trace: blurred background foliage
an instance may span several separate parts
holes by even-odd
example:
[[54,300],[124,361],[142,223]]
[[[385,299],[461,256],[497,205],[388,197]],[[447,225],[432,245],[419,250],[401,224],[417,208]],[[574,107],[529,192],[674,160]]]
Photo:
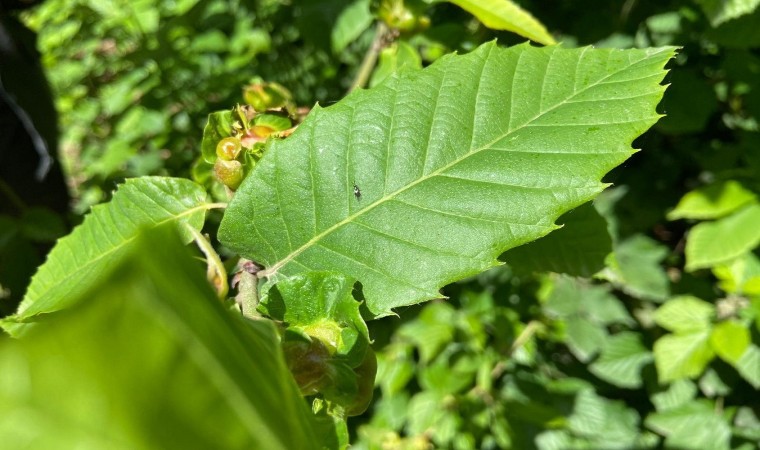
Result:
[[[659,109],[667,115],[633,145],[643,150],[606,178],[614,185],[591,205],[568,214],[564,223],[561,252],[543,240],[503,255],[508,265],[446,288],[447,300],[399,310],[399,316],[369,323],[379,364],[374,401],[367,413],[348,422],[356,448],[655,449],[755,449],[760,445],[760,270],[757,248],[760,243],[760,133],[760,2],[751,0],[587,1],[516,2],[537,17],[560,45],[622,48],[673,45],[681,47],[667,80],[671,84]],[[370,66],[369,86],[404,66],[421,67],[452,51],[465,52],[494,37],[504,46],[525,40],[521,36],[489,29],[453,3],[433,1],[306,0],[48,0],[20,17],[38,36],[38,46],[60,116],[60,155],[76,215],[107,199],[115,184],[128,177],[152,174],[189,175],[200,154],[199,145],[207,113],[242,102],[242,87],[255,77],[280,83],[292,92],[297,105],[329,104],[341,98]],[[0,237],[0,255],[10,255],[11,228],[47,238],[57,235],[41,232],[15,215]],[[0,283],[7,288],[11,264],[3,263]],[[388,43],[376,40],[385,27],[395,28]],[[365,57],[378,44],[377,64]],[[396,7],[407,15],[382,15]]]

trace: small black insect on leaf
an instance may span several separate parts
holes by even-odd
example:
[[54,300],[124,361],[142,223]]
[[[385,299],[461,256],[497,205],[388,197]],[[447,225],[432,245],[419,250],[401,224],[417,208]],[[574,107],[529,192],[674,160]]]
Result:
[[357,200],[357,201],[361,200],[361,196],[362,196],[360,188],[354,183],[353,186],[353,191],[354,195]]

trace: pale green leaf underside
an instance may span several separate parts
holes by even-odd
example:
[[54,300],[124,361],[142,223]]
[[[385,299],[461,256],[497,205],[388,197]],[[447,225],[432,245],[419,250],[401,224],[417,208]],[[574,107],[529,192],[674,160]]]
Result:
[[[392,308],[439,297],[439,287],[498,264],[497,258],[503,251],[543,236],[555,228],[554,220],[562,213],[595,197],[604,187],[600,177],[634,153],[629,143],[658,119],[655,108],[663,93],[663,68],[674,49],[618,50],[535,48],[525,45],[504,49],[491,42],[466,55],[445,57],[425,70],[399,73],[375,88],[356,92],[330,108],[316,107],[290,138],[274,143],[237,192],[222,220],[219,236],[224,245],[266,266],[265,275],[276,279],[311,270],[332,270],[354,277],[362,283],[367,306],[374,315],[390,314]],[[362,195],[355,196],[354,183]]]
[[144,177],[125,181],[114,194],[111,202],[93,207],[92,211],[72,233],[60,240],[49,254],[46,261],[37,271],[16,314],[2,323],[3,328],[13,334],[20,325],[15,322],[22,322],[42,313],[48,313],[65,308],[69,302],[91,287],[112,264],[128,252],[140,230],[155,227],[167,223],[185,223],[198,230],[202,227],[206,211],[210,206],[206,201],[206,192],[202,187],[188,180],[162,177]]

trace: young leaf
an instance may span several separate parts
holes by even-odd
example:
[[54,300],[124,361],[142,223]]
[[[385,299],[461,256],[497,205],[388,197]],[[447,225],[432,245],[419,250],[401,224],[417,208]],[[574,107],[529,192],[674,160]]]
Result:
[[168,223],[176,223],[186,243],[193,239],[183,228],[185,224],[199,230],[203,225],[206,210],[216,206],[206,202],[206,192],[202,187],[188,180],[160,177],[143,177],[138,179],[128,179],[114,194],[111,202],[94,207],[83,223],[69,235],[61,239],[49,254],[46,262],[37,271],[15,316],[0,320],[0,325],[12,335],[17,335],[23,327],[23,323],[36,320],[35,316],[63,309],[69,305],[70,301],[91,288],[111,265],[131,249],[140,230]]
[[285,366],[274,328],[267,322],[246,322],[223,307],[207,283],[202,270],[171,231],[163,227],[136,237],[128,253],[122,253],[87,291],[67,300],[74,305],[68,310],[49,315],[43,326],[33,328],[20,340],[6,339],[0,346],[0,436],[4,448],[102,448],[125,449],[154,448],[220,448],[317,449],[310,414]]
[[686,333],[696,331],[705,331],[710,329],[712,320],[715,315],[715,307],[711,304],[692,296],[680,296],[669,300],[656,311],[654,317],[657,324],[670,331],[681,333]]
[[673,48],[630,50],[564,49],[558,47],[536,48],[524,45],[503,49],[491,42],[466,55],[443,57],[425,70],[398,73],[373,89],[355,92],[331,108],[316,107],[290,138],[274,143],[238,190],[220,226],[219,237],[226,246],[267,267],[261,274],[276,280],[312,269],[342,272],[361,281],[368,311],[378,316],[392,314],[391,309],[439,297],[439,287],[498,264],[497,257],[505,250],[536,239],[555,229],[554,221],[560,214],[593,198],[605,187],[599,178],[633,154],[629,143],[659,118],[654,109],[663,94],[663,66],[673,54]]
[[562,228],[537,241],[510,250],[502,257],[510,266],[519,271],[532,271],[536,272],[549,271],[582,277],[590,277],[604,268],[605,257],[612,251],[612,240],[608,232],[606,220],[599,214],[590,202],[571,211],[559,218],[558,222],[562,224]]
[[760,221],[760,204],[752,203],[731,215],[712,222],[706,222],[695,225],[688,236],[685,250],[686,260],[686,270],[691,271],[712,266],[730,261],[753,249],[760,244],[760,229],[757,225]]
[[726,320],[715,325],[712,331],[710,338],[711,345],[716,354],[722,359],[736,367],[743,354],[750,348],[751,342],[750,330],[740,322],[732,320]]
[[488,28],[513,32],[539,43],[547,45],[556,43],[552,36],[548,33],[545,27],[529,13],[510,0],[437,0],[446,1],[455,4],[473,15]]

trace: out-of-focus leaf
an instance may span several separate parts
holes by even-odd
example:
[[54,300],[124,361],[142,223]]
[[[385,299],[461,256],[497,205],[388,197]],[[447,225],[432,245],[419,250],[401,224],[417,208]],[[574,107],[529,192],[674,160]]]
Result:
[[655,406],[657,411],[664,411],[678,408],[694,399],[697,392],[697,387],[692,381],[685,379],[677,380],[670,384],[666,390],[651,395],[651,401]]
[[715,315],[715,307],[711,304],[692,296],[681,296],[670,299],[657,309],[654,317],[657,324],[670,331],[675,332],[680,332],[703,331],[708,330]]
[[614,251],[607,259],[607,267],[597,275],[601,278],[607,280],[619,287],[625,292],[635,297],[656,301],[663,301],[669,296],[669,280],[661,264],[662,260],[668,255],[668,249],[648,237],[641,235],[635,235],[615,245]]
[[744,379],[757,389],[760,389],[760,347],[753,344],[748,347],[736,363],[736,367],[738,371]]
[[698,132],[703,129],[711,115],[715,113],[718,105],[713,88],[707,81],[704,76],[685,69],[673,70],[671,75],[672,89],[669,89],[662,102],[662,109],[665,113],[665,117],[657,124],[657,128],[668,134],[681,134]]
[[753,249],[760,243],[760,229],[757,225],[760,221],[760,204],[752,203],[731,215],[712,222],[704,222],[693,227],[688,236],[685,250],[686,260],[686,270],[693,271],[702,268],[706,268],[729,261],[740,256],[744,253]]
[[739,408],[734,418],[735,433],[749,440],[752,440],[760,442],[760,421],[757,415],[751,407],[745,406]]
[[169,223],[176,225],[187,243],[193,238],[183,227],[190,226],[199,231],[203,225],[206,210],[214,206],[206,202],[206,191],[200,186],[188,180],[162,177],[144,177],[137,179],[130,179],[115,192],[111,203],[95,206],[84,222],[69,235],[59,241],[33,278],[25,296],[15,316],[3,319],[0,325],[11,334],[16,335],[26,327],[25,323],[36,321],[41,315],[66,308],[71,300],[75,299],[96,284],[111,265],[126,253],[130,252],[136,237],[141,230]]
[[140,448],[260,448],[273,449],[316,448],[309,413],[283,362],[274,328],[267,322],[246,322],[223,307],[206,281],[203,270],[183,247],[173,230],[165,228],[136,236],[128,252],[121,252],[95,284],[66,301],[74,306],[50,317],[19,340],[0,341],[0,438],[6,448],[68,449],[73,448],[135,449]]
[[422,69],[422,63],[421,58],[416,49],[404,41],[397,41],[390,46],[383,49],[380,53],[378,63],[369,82],[369,86],[373,87],[380,83],[391,75],[404,67],[411,69]]
[[415,321],[405,324],[399,329],[398,334],[399,338],[406,340],[415,344],[418,348],[420,355],[421,362],[426,363],[430,361],[453,339],[455,330],[454,321],[456,312],[450,305],[443,303],[435,303],[426,307]]
[[610,449],[634,448],[639,432],[638,426],[639,416],[635,411],[626,407],[623,402],[610,400],[600,396],[590,389],[586,389],[579,392],[576,397],[574,411],[568,419],[568,428],[575,434],[589,438],[597,444]]
[[[261,274],[276,280],[309,270],[335,270],[361,281],[368,311],[376,317],[392,314],[392,309],[440,297],[438,290],[445,284],[498,265],[497,257],[507,249],[535,239],[555,229],[554,221],[560,214],[593,198],[603,187],[598,178],[631,155],[630,141],[658,119],[654,109],[664,89],[659,83],[674,49],[640,50],[610,50],[516,47],[501,49],[491,42],[464,56],[446,56],[421,71],[404,71],[373,89],[356,91],[332,107],[315,109],[289,138],[274,142],[238,190],[222,220],[218,236],[227,247],[265,266]],[[567,78],[568,71],[579,75]]]
[[539,272],[548,271],[567,274],[573,276],[590,277],[604,268],[605,257],[612,251],[612,241],[607,230],[607,222],[599,214],[591,203],[587,203],[567,213],[558,219],[561,228],[536,241],[510,250],[501,257],[517,270],[522,270]]
[[718,356],[725,361],[735,366],[743,355],[749,348],[751,341],[750,333],[747,327],[737,321],[731,320],[726,320],[715,325],[710,336],[710,343],[713,349]]
[[743,256],[732,261],[725,265],[718,265],[713,268],[714,275],[720,280],[719,285],[721,289],[730,294],[745,295],[756,295],[760,294],[760,259],[753,253],[748,253]]
[[486,26],[492,29],[511,31],[539,43],[548,45],[557,43],[543,25],[530,14],[511,0],[434,0],[438,2],[446,1],[455,4],[470,13]]
[[36,242],[54,242],[66,233],[66,227],[60,215],[48,209],[42,208],[30,208],[25,211],[19,223],[20,231],[26,238]]
[[713,183],[709,185],[689,192],[683,196],[675,208],[666,215],[669,220],[686,219],[697,219],[702,220],[719,218],[728,215],[746,204],[755,200],[757,195],[743,187],[741,183],[732,180]]
[[333,53],[341,53],[348,45],[359,37],[370,25],[373,19],[369,6],[370,0],[356,0],[342,10],[334,23],[331,34],[331,42]]
[[641,368],[653,360],[652,353],[642,344],[640,334],[631,332],[622,332],[608,338],[604,344],[600,357],[589,366],[589,370],[597,376],[607,382],[620,387],[632,389],[642,386]]
[[565,320],[565,329],[566,343],[573,354],[583,363],[589,362],[592,357],[598,353],[605,344],[607,337],[607,333],[605,329],[591,322],[584,318],[575,316],[577,317],[570,317]]
[[698,331],[685,334],[671,334],[662,337],[655,342],[653,352],[659,380],[663,383],[684,378],[693,378],[699,376],[714,356],[714,352],[709,342],[710,335],[709,331]]
[[708,18],[712,26],[716,27],[725,22],[753,12],[760,4],[760,0],[696,0],[701,6],[705,14]]
[[731,435],[731,430],[725,418],[718,414],[713,405],[705,401],[693,401],[676,408],[651,414],[647,417],[645,422],[646,426],[666,437],[665,444],[667,448],[687,450],[727,450],[731,448],[729,442]]

